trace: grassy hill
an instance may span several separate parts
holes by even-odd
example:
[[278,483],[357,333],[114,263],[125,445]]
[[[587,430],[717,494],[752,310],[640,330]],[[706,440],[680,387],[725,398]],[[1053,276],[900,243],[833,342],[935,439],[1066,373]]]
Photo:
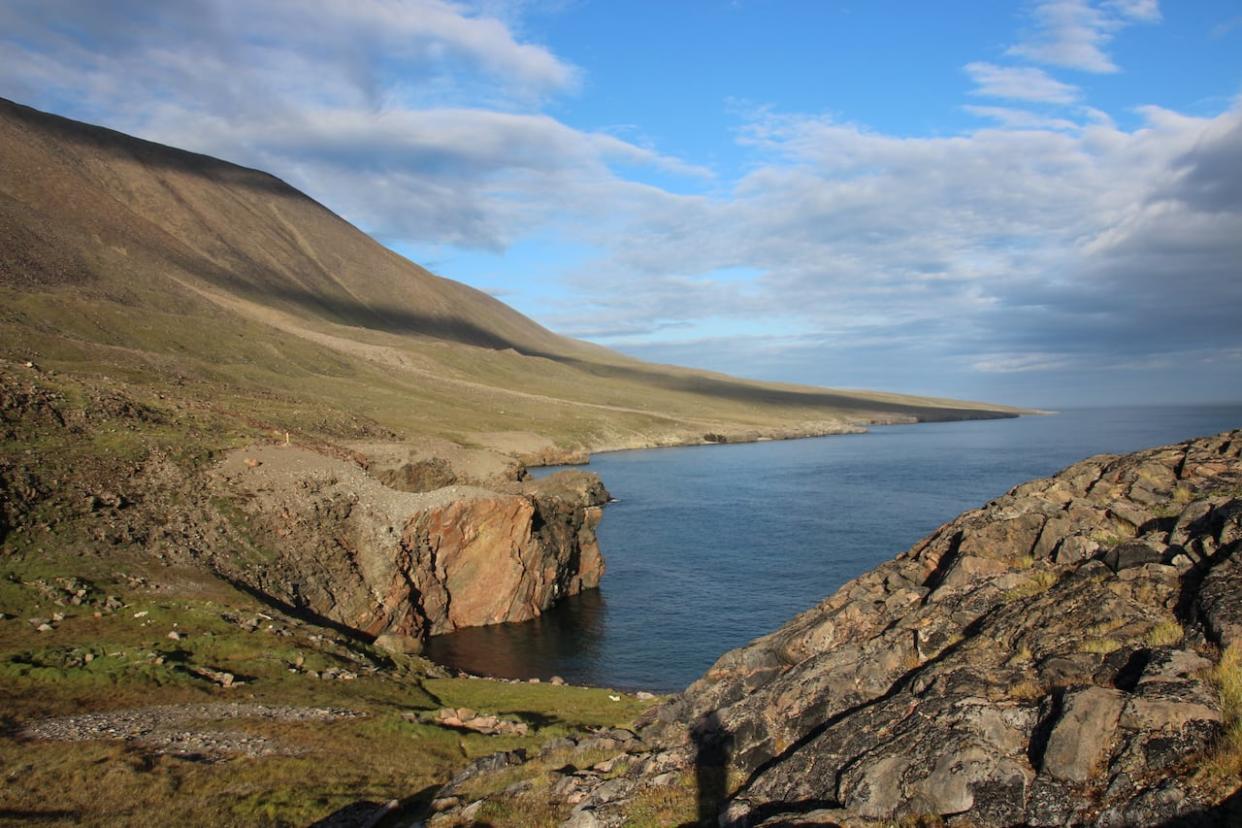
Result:
[[705,433],[736,439],[848,430],[854,424],[902,419],[936,420],[1005,415],[1013,410],[991,405],[742,381],[727,376],[641,362],[597,346],[556,335],[482,292],[430,273],[380,245],[323,206],[271,175],[0,100],[0,357],[162,394],[210,405],[221,415],[336,443],[377,439],[400,442],[421,434],[518,453],[548,440],[563,449],[600,449],[701,441]]

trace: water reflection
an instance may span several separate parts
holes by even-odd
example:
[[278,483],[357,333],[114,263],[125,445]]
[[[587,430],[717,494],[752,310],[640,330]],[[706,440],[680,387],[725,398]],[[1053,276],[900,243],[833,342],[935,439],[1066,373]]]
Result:
[[545,681],[557,674],[572,684],[604,684],[609,678],[600,674],[601,646],[607,615],[607,603],[601,590],[593,589],[560,601],[557,605],[538,618],[527,622],[502,624],[471,628],[430,638],[424,653],[434,661],[476,674],[517,679],[539,678]]

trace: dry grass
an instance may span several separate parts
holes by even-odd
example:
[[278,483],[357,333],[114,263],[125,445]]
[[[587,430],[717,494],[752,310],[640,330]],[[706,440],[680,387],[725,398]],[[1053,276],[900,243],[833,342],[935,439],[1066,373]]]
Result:
[[1050,570],[1041,570],[1032,575],[1020,584],[1007,592],[1005,597],[1005,601],[1013,601],[1038,595],[1045,592],[1055,585],[1058,579],[1056,573]]
[[694,823],[698,816],[698,802],[696,782],[692,773],[686,771],[673,784],[647,788],[634,797],[626,814],[625,828],[663,828],[667,826]]
[[1121,642],[1111,638],[1090,638],[1081,642],[1078,649],[1082,652],[1102,655],[1106,655],[1116,651],[1122,647]]
[[1007,665],[1012,666],[1031,663],[1033,655],[1031,651],[1027,645],[1020,646],[1007,661]]
[[1154,647],[1174,646],[1181,643],[1184,637],[1184,629],[1174,618],[1167,618],[1159,622],[1148,633],[1146,639],[1148,645]]
[[1210,677],[1218,692],[1221,705],[1223,731],[1215,749],[1206,759],[1198,774],[1198,780],[1218,790],[1222,796],[1230,794],[1242,783],[1242,644],[1234,643],[1225,650]]
[[1042,698],[1045,694],[1044,688],[1039,682],[1031,678],[1025,678],[1006,689],[1005,697],[1028,701],[1031,701]]
[[1083,631],[1086,636],[1093,637],[1103,637],[1125,626],[1127,622],[1125,618],[1117,617],[1110,617],[1103,620],[1087,626]]
[[1104,548],[1110,548],[1119,545],[1125,538],[1115,533],[1100,530],[1090,534],[1090,539]]

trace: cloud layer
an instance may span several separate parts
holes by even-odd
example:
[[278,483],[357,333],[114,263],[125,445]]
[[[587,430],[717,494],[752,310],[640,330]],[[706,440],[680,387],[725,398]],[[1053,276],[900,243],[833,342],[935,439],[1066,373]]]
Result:
[[611,173],[613,163],[700,174],[697,170],[606,134],[573,130],[538,111],[544,98],[574,90],[580,72],[539,46],[521,42],[501,21],[440,0],[266,0],[190,0],[161,4],[126,0],[105,4],[67,0],[15,0],[0,7],[0,30],[7,56],[0,61],[0,89],[5,94],[157,140],[270,170],[323,200],[379,236],[499,249],[563,209],[592,209],[603,190],[626,190],[626,183]]
[[[1089,387],[1085,394],[1161,397],[1161,383],[1193,382],[1208,397],[1215,377],[1242,388],[1242,112],[1235,106],[1213,117],[1192,117],[1150,106],[1129,130],[1085,104],[1083,91],[1036,66],[973,61],[963,68],[981,101],[965,106],[986,125],[948,136],[916,137],[879,133],[832,117],[761,109],[742,117],[736,138],[756,160],[738,180],[721,181],[706,169],[607,133],[575,129],[547,114],[547,101],[579,90],[583,72],[479,9],[437,0],[268,0],[193,0],[164,4],[15,0],[0,7],[0,95],[274,171],[385,240],[497,251],[550,227],[599,254],[564,275],[560,301],[543,306],[538,318],[567,333],[590,336],[652,358],[806,381],[1024,399],[1036,403],[1058,383]],[[1046,0],[1029,5],[1028,27],[1007,59],[1099,73],[1118,71],[1106,47],[1127,26],[1161,19],[1155,0]],[[677,193],[642,182],[653,175],[679,177],[690,184]]]
[[[908,336],[918,341],[924,354],[991,373],[1126,365],[1200,349],[1205,342],[1242,346],[1235,315],[1242,306],[1242,164],[1242,118],[1236,110],[1211,119],[1194,119],[1151,108],[1142,127],[1130,133],[1109,124],[1084,125],[1069,133],[1044,129],[987,129],[949,138],[894,138],[823,118],[769,117],[748,126],[747,137],[773,160],[742,179],[728,199],[666,198],[627,228],[624,242],[613,241],[609,289],[598,287],[598,314],[608,313],[619,330],[655,331],[689,319],[719,316],[784,318],[791,330],[814,331],[826,351],[888,350]],[[743,266],[763,274],[750,281],[717,283],[701,274]]]

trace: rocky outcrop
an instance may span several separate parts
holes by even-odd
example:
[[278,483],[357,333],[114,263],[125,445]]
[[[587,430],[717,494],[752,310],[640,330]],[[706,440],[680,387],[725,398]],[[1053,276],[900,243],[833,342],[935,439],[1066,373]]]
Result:
[[253,549],[216,562],[230,577],[279,600],[373,636],[399,641],[485,624],[527,620],[540,614],[558,599],[598,585],[604,566],[594,534],[607,494],[593,474],[565,473],[546,480],[512,484],[507,492],[455,485],[427,493],[404,493],[380,484],[357,466],[294,447],[271,446],[236,452],[219,467],[216,485],[231,498],[238,522],[246,522]]
[[1220,780],[1202,769],[1219,746],[1226,716],[1212,675],[1222,652],[1242,635],[1242,431],[1216,437],[1124,456],[1091,458],[1051,478],[1020,485],[1005,496],[954,520],[893,561],[862,576],[779,630],[722,657],[702,678],[643,722],[624,777],[578,787],[563,809],[574,825],[620,825],[635,801],[650,801],[653,789],[697,778],[700,820],[734,826],[880,823],[930,818],[961,825],[1151,825],[1210,812],[1238,790],[1236,775]]

